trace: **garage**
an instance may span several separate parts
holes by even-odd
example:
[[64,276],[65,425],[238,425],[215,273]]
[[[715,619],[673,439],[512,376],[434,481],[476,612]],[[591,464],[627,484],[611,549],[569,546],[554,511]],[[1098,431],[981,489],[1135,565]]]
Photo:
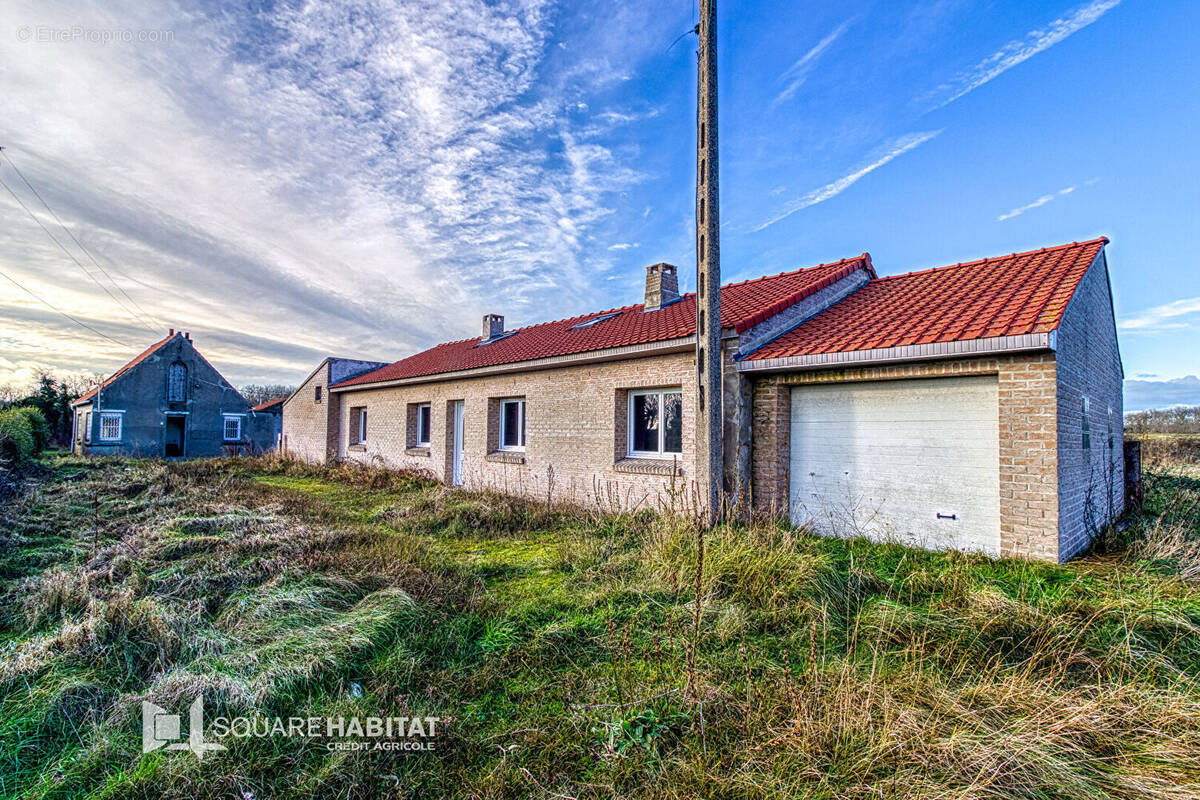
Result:
[[957,549],[997,554],[1000,548],[998,383],[995,375],[796,386],[791,391],[789,503],[793,520],[829,535],[858,536],[935,549]]

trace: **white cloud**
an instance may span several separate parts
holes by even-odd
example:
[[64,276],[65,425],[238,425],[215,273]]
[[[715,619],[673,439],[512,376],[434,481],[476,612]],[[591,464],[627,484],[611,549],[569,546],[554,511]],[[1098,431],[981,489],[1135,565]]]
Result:
[[1024,38],[1009,42],[997,51],[962,73],[951,83],[940,88],[949,95],[934,107],[940,108],[958,99],[1039,53],[1049,48],[1096,21],[1110,10],[1120,4],[1121,0],[1094,0],[1064,16],[1054,20],[1045,27],[1029,31]]
[[836,196],[873,171],[885,165],[899,156],[919,146],[940,134],[941,130],[907,134],[889,142],[873,160],[848,174],[830,183],[809,192],[785,205],[783,210],[772,218],[752,229],[756,232],[764,229],[803,209],[817,204]]
[[1053,193],[1043,195],[1028,204],[1015,208],[1010,211],[998,216],[996,221],[1004,221],[1021,215],[1028,211],[1045,205],[1058,197],[1067,195],[1075,191],[1077,187],[1073,185],[1059,190]]
[[816,62],[845,31],[852,24],[853,18],[842,23],[823,38],[782,74],[779,79],[788,83],[772,102],[772,108],[791,98],[807,79]]
[[639,247],[639,243],[633,243],[621,242],[609,246],[607,250],[614,251],[621,251]]
[[1119,323],[1120,331],[1127,333],[1156,333],[1164,331],[1189,329],[1200,323],[1200,296],[1179,300],[1146,309],[1124,318]]
[[[4,94],[0,141],[75,235],[111,270],[117,283],[163,324],[192,330],[202,350],[218,365],[235,365],[230,380],[299,378],[324,354],[390,359],[460,334],[499,295],[511,320],[540,313],[548,293],[565,306],[586,303],[604,257],[583,247],[591,230],[610,213],[606,199],[641,179],[599,140],[599,134],[631,117],[617,108],[589,118],[586,93],[615,79],[607,61],[632,63],[620,39],[608,39],[604,49],[554,49],[552,0],[390,2],[386,0],[267,5],[258,10],[156,7],[133,1],[59,3],[29,0],[6,7],[6,25],[172,30],[172,41],[160,43],[12,42],[0,49]],[[128,351],[91,338],[33,301],[0,293],[0,357],[28,365],[27,342],[65,369],[113,369],[148,343],[147,333],[85,278],[1,190],[0,267],[70,313],[133,345]],[[20,194],[21,186],[4,167],[0,174]]]

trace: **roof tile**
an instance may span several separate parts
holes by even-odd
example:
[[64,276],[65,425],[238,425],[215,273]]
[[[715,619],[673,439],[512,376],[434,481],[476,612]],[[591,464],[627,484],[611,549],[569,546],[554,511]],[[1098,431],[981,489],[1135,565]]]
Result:
[[1052,331],[1058,327],[1067,306],[1082,277],[1109,240],[1103,237],[1095,240],[876,279],[832,307],[751,354],[755,360],[945,342]]

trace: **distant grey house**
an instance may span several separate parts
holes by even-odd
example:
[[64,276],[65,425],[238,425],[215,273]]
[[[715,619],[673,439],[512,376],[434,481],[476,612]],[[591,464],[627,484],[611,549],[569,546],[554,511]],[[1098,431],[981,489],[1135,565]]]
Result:
[[277,415],[257,413],[236,389],[198,352],[188,333],[171,330],[167,337],[152,345],[100,384],[73,402],[73,451],[78,454],[143,456],[148,457],[198,457],[258,453],[272,448],[276,441]]
[[287,398],[275,398],[259,404],[253,407],[253,413],[267,415],[273,417],[272,428],[272,445],[273,449],[278,449],[280,445],[282,433],[283,405]]

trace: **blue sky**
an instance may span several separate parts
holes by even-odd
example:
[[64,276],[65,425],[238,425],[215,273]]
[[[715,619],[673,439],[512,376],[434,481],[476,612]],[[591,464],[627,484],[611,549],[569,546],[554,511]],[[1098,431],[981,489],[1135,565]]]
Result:
[[[504,313],[511,326],[639,301],[646,263],[675,262],[691,284],[695,39],[672,42],[694,24],[694,2],[593,4],[525,0],[426,2],[187,4],[18,2],[7,8],[0,57],[0,144],[85,249],[80,251],[6,161],[0,177],[80,261],[72,261],[4,189],[0,189],[0,269],[58,307],[117,341],[94,337],[7,282],[0,290],[0,383],[25,381],[35,368],[109,372],[171,326],[191,330],[201,349],[235,382],[297,381],[325,354],[392,360],[446,339],[476,335],[482,312]],[[1200,171],[1193,130],[1200,122],[1200,62],[1194,54],[1200,4],[1179,1],[839,3],[723,1],[720,6],[723,260],[725,280],[736,280],[870,252],[880,273],[893,273],[1106,235],[1127,373],[1127,408],[1199,400],[1200,271],[1196,266]]]

